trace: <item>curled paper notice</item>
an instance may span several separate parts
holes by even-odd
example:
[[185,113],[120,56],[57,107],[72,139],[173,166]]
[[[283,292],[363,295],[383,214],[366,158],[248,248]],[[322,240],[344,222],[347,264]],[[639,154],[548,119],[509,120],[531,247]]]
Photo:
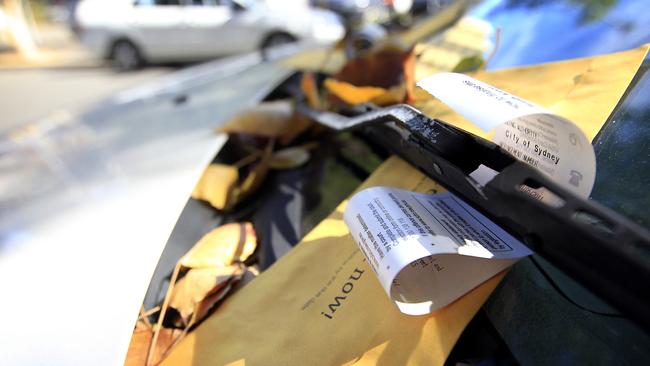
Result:
[[540,170],[560,185],[584,198],[588,197],[594,184],[596,171],[595,155],[591,143],[576,125],[544,108],[465,75],[456,73],[441,73],[421,80],[417,85],[424,89],[486,132],[494,130],[493,141],[517,158]]
[[373,187],[355,194],[350,200],[344,214],[344,220],[355,240],[390,298],[403,313],[411,315],[423,315],[444,307],[485,281],[508,267],[520,258],[532,254],[525,246],[477,211],[450,193],[424,194],[384,187]]

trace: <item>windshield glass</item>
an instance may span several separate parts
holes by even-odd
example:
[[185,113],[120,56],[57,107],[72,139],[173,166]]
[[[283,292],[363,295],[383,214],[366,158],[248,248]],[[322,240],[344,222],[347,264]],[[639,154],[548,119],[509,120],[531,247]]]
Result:
[[500,30],[499,48],[489,65],[489,69],[495,69],[569,59],[619,51],[637,47],[650,41],[650,19],[647,15],[647,1],[629,0],[489,0],[481,3],[472,10],[470,15],[487,21],[496,29]]
[[[650,42],[650,18],[646,14],[648,2],[641,0],[489,0],[480,3],[471,10],[470,15],[488,22],[499,32],[498,48],[487,69],[497,69],[584,57],[630,49]],[[650,130],[645,122],[650,118],[650,83],[646,74],[647,62],[617,108],[593,142],[597,157],[597,177],[591,198],[613,209],[646,228],[650,228],[650,213],[647,209],[648,199],[642,193],[650,179],[649,159],[650,155]]]
[[650,127],[647,122],[650,118],[650,76],[647,71],[650,66],[650,59],[646,58],[626,96],[594,141],[598,171],[594,188],[592,192],[592,198],[626,216],[646,228],[650,228],[650,196],[644,191],[650,181]]
[[[590,360],[586,364],[601,363],[623,363],[638,364],[637,360],[647,359],[648,337],[640,328],[555,267],[537,255],[516,265],[484,308],[488,316],[515,356],[521,363],[554,364],[570,360]],[[646,15],[648,2],[644,0],[486,0],[478,3],[468,14],[488,22],[499,33],[498,42],[495,35],[492,40],[499,47],[487,67],[492,70],[579,58],[632,49],[650,42],[650,18]],[[650,200],[644,190],[650,181],[650,128],[647,123],[650,118],[650,79],[648,72],[650,60],[648,56],[617,106],[593,141],[597,162],[596,180],[590,199],[606,206],[645,228],[650,228]],[[535,317],[526,311],[514,312],[510,309],[534,309]]]

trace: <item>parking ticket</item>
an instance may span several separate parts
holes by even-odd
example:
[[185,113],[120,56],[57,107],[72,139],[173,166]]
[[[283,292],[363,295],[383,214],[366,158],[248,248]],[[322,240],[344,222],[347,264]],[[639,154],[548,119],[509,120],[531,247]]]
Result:
[[493,141],[518,159],[536,168],[547,175],[558,184],[584,198],[589,197],[595,181],[596,171],[596,160],[592,145],[580,128],[566,119],[554,114],[549,110],[466,75],[457,73],[439,73],[422,80],[416,84],[486,132],[494,131]]

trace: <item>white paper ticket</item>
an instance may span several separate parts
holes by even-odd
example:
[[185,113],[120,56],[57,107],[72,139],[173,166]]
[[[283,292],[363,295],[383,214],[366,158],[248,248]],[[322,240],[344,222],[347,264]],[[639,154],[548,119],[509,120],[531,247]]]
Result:
[[344,219],[353,237],[378,277],[384,289],[402,312],[413,315],[427,314],[448,304],[512,264],[518,259],[532,253],[525,246],[474,209],[450,193],[428,195],[384,187],[373,187],[355,194],[350,200],[344,214]]
[[596,171],[596,161],[592,145],[581,130],[571,122],[554,114],[550,111],[506,92],[465,75],[456,73],[441,73],[421,80],[418,85],[485,131],[495,130],[493,141],[517,158],[542,171],[558,184],[584,198],[588,197],[594,184]]

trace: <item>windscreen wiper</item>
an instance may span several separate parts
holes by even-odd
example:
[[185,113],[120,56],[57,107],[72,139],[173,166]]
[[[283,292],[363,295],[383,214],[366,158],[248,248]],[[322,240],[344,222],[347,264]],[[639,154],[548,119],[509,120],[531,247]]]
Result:
[[[297,107],[298,112],[335,131],[357,130],[377,144],[398,155],[488,217],[537,253],[577,280],[647,329],[650,324],[650,293],[647,282],[650,278],[650,233],[622,216],[595,202],[583,199],[558,185],[534,168],[520,161],[492,142],[435,119],[430,119],[413,107],[403,104],[382,108],[371,105],[360,105],[338,113],[315,110],[301,103]],[[488,168],[496,174],[490,181],[481,183],[469,176],[482,166]],[[552,204],[539,201],[529,192],[542,189],[558,198]]]

